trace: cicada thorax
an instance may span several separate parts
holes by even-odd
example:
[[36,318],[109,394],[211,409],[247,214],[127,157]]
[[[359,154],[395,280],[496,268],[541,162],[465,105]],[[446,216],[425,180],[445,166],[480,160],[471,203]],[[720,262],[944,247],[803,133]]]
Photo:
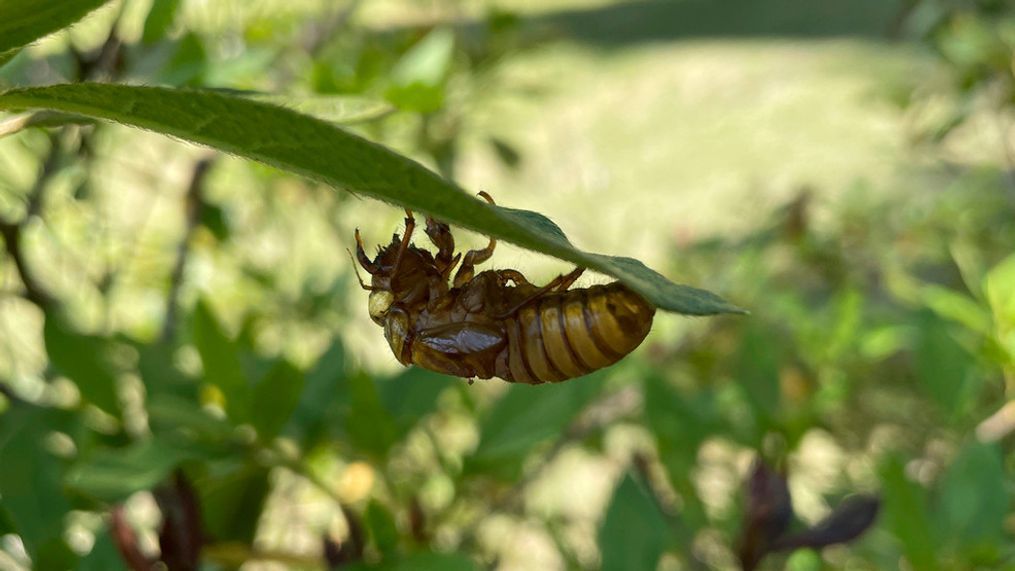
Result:
[[615,363],[640,345],[650,330],[655,308],[640,296],[619,282],[547,294],[526,305],[504,320],[509,344],[498,360],[496,374],[505,380],[533,384],[562,381],[584,375]]

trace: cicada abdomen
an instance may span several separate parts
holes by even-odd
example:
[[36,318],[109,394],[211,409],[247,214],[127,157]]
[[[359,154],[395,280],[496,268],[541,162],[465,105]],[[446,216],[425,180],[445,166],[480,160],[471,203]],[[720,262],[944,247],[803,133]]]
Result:
[[655,308],[641,297],[619,282],[547,294],[527,305],[505,320],[507,335],[506,362],[498,363],[497,376],[509,381],[533,384],[562,381],[584,375],[615,363],[638,347],[651,329]]

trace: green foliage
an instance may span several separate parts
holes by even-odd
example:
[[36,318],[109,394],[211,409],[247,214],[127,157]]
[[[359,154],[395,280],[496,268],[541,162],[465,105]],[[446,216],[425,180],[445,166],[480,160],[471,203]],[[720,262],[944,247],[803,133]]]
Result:
[[44,332],[45,343],[51,364],[74,381],[81,392],[83,398],[106,412],[115,416],[120,416],[120,407],[117,386],[117,372],[110,361],[111,343],[106,339],[100,337],[83,335],[75,332],[72,328],[61,316],[51,314],[47,316]]
[[615,491],[599,531],[599,543],[601,547],[602,564],[601,568],[605,571],[615,571],[631,569],[656,569],[666,543],[667,529],[666,523],[655,502],[650,499],[648,490],[628,473],[622,479]]
[[30,2],[25,0],[4,0],[0,5],[4,15],[3,19],[0,23],[0,54],[26,45],[47,35],[62,29],[82,18],[90,12],[107,3],[109,0],[35,0]]
[[221,391],[226,413],[233,422],[240,423],[249,421],[252,414],[252,393],[250,383],[244,375],[237,346],[227,335],[207,304],[202,302],[196,306],[194,316],[194,343],[201,356],[204,369],[204,379]]

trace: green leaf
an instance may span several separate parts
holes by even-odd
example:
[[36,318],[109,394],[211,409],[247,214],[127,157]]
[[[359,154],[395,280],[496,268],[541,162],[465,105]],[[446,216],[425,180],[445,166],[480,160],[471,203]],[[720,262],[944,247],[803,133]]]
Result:
[[142,35],[142,42],[146,44],[150,44],[158,41],[164,38],[175,21],[179,8],[181,4],[181,0],[153,0],[152,5],[146,17]]
[[88,495],[110,502],[121,501],[134,492],[150,489],[163,481],[181,462],[202,456],[199,451],[190,447],[184,448],[161,438],[151,438],[123,448],[101,450],[88,459],[77,464],[68,472],[67,481],[68,486]]
[[208,56],[201,37],[194,33],[188,32],[179,39],[172,57],[160,71],[158,78],[159,82],[175,86],[184,85],[198,85],[203,82],[203,77],[208,68]]
[[359,373],[348,376],[350,395],[349,403],[350,409],[346,418],[346,428],[350,441],[362,452],[370,454],[376,458],[384,458],[392,446],[397,442],[399,435],[394,419],[381,403],[373,379],[364,373]]
[[271,94],[246,94],[247,98],[260,102],[276,105],[332,123],[348,125],[377,119],[391,113],[393,109],[390,104],[382,101],[365,97],[344,95],[314,96],[302,96]]
[[760,425],[756,436],[760,437],[764,430],[773,423],[780,407],[781,393],[779,377],[779,363],[776,346],[771,334],[762,330],[763,324],[751,325],[742,339],[738,358],[737,381],[752,407]]
[[511,384],[505,393],[480,420],[480,442],[472,456],[468,458],[469,469],[491,471],[505,478],[512,478],[521,462],[533,447],[563,433],[570,424],[589,402],[599,394],[605,377],[605,373],[599,372],[558,385],[542,386]]
[[463,382],[459,379],[436,373],[417,367],[410,367],[390,379],[377,379],[379,397],[385,408],[393,417],[400,431],[404,433],[411,429],[421,418],[434,410],[438,397],[446,387]]
[[993,313],[997,334],[1001,343],[1007,350],[1011,359],[1015,362],[1015,255],[1011,255],[989,271],[985,279],[985,288],[987,299]]
[[949,418],[955,418],[973,405],[980,383],[977,375],[973,374],[973,357],[953,338],[950,326],[932,313],[926,312],[920,318],[915,350],[918,376],[924,388]]
[[715,393],[703,391],[690,395],[683,395],[658,375],[650,375],[645,382],[645,414],[648,426],[656,440],[660,458],[667,470],[667,475],[676,492],[680,494],[684,507],[680,517],[696,528],[707,523],[704,505],[701,501],[693,477],[697,462],[699,448],[705,440],[720,433],[722,426],[719,421]]
[[270,487],[268,477],[268,468],[249,464],[238,465],[231,459],[208,466],[207,473],[191,478],[198,492],[204,528],[210,537],[214,537],[218,541],[237,541],[250,544],[253,540]]
[[223,442],[229,440],[232,436],[234,428],[221,418],[213,416],[201,408],[197,402],[172,395],[156,395],[148,399],[146,403],[151,427],[156,432],[184,431],[190,437],[202,438],[215,442]]
[[120,417],[117,374],[109,359],[112,344],[107,338],[78,334],[65,320],[54,313],[46,314],[44,329],[44,339],[48,355],[52,365],[76,384],[83,398],[106,412],[116,417]]
[[175,347],[167,343],[158,342],[151,344],[134,344],[138,354],[138,371],[144,384],[149,399],[161,395],[174,395],[188,400],[196,404],[198,400],[198,385],[197,381],[180,370],[175,360]]
[[902,461],[898,458],[893,456],[884,461],[879,471],[884,491],[884,517],[887,527],[901,544],[902,550],[913,569],[932,571],[939,569],[937,555],[937,541],[932,532],[924,489],[907,478]]
[[304,383],[304,373],[285,360],[280,360],[254,388],[252,422],[262,440],[267,442],[277,436],[297,406]]
[[945,473],[942,483],[940,505],[948,536],[957,540],[971,550],[996,548],[1004,536],[1004,524],[1010,500],[1007,488],[1007,479],[999,449],[995,446],[972,441],[963,448]]
[[391,85],[385,94],[388,100],[402,109],[422,113],[431,113],[440,109],[444,102],[444,84],[449,71],[454,51],[454,35],[449,29],[440,28],[432,31],[404,55],[394,67],[391,74]]
[[95,542],[91,550],[79,563],[75,571],[118,571],[127,570],[119,551],[114,543],[110,531],[106,528],[96,531]]
[[389,510],[375,499],[372,499],[368,505],[365,514],[365,522],[376,547],[382,554],[394,554],[398,548],[399,536],[394,517]]
[[939,316],[956,322],[975,332],[982,334],[990,334],[991,318],[987,310],[974,300],[967,296],[944,287],[929,284],[921,289],[921,296],[925,304]]
[[667,526],[664,517],[644,486],[629,474],[625,474],[615,491],[599,531],[599,544],[602,562],[601,571],[624,571],[636,569],[655,570],[666,546]]
[[109,1],[107,0],[0,0],[0,14],[4,14],[0,21],[0,53],[26,45],[70,25]]
[[35,557],[43,551],[53,549],[54,542],[61,542],[64,518],[71,507],[63,492],[62,469],[61,462],[46,449],[43,442],[50,429],[49,410],[19,405],[0,414],[0,465],[6,468],[0,470],[0,505],[13,523],[30,556]]
[[252,159],[363,195],[436,216],[449,223],[595,270],[618,278],[662,310],[695,315],[744,312],[711,292],[672,283],[637,260],[582,252],[570,245],[552,222],[540,214],[489,206],[416,162],[323,121],[286,109],[217,92],[100,84],[77,84],[13,90],[0,95],[0,109],[42,108],[78,114],[147,129]]
[[305,448],[311,448],[313,443],[329,428],[342,425],[343,421],[339,417],[344,405],[348,404],[346,376],[348,375],[345,351],[340,341],[335,340],[332,345],[318,360],[315,366],[306,375],[305,387],[286,432],[296,436],[303,444]]
[[340,567],[344,571],[477,571],[481,568],[465,554],[450,553],[416,552],[401,558],[384,561],[378,564],[359,563]]
[[251,409],[251,392],[249,384],[243,373],[237,346],[225,333],[207,303],[202,300],[197,305],[194,312],[193,327],[194,342],[202,360],[206,382],[218,387],[224,395],[226,413],[232,421],[238,423],[249,422]]

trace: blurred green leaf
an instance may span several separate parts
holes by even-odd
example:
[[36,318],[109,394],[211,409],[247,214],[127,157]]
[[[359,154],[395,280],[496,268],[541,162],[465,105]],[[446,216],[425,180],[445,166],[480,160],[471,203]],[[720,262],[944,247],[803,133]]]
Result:
[[417,552],[392,560],[386,560],[378,564],[359,563],[340,567],[344,571],[475,571],[479,571],[480,567],[464,554],[450,553]]
[[253,541],[269,490],[268,468],[240,462],[236,459],[226,459],[220,462],[212,463],[204,467],[204,472],[190,477],[198,493],[204,528],[210,538],[221,542],[234,541],[249,543]]
[[954,321],[975,332],[986,335],[990,334],[991,322],[990,314],[979,304],[969,297],[949,289],[934,285],[928,285],[921,288],[921,296],[925,304],[939,316]]
[[63,534],[64,518],[71,508],[64,494],[61,462],[46,449],[45,440],[52,427],[50,411],[25,405],[15,406],[0,414],[0,472],[0,505],[13,523],[29,555],[34,558],[39,557],[43,551],[60,550]]
[[666,522],[658,507],[642,484],[629,474],[625,474],[615,491],[600,529],[598,538],[602,562],[601,571],[626,571],[636,569],[652,570],[657,568],[659,560],[665,548],[668,531]]
[[176,349],[173,345],[165,343],[155,343],[151,344],[133,344],[138,353],[138,370],[149,398],[159,395],[174,395],[188,400],[194,403],[198,401],[198,385],[197,381],[180,370],[175,361],[175,353]]
[[535,386],[512,384],[487,413],[480,417],[480,441],[475,451],[468,459],[468,466],[472,469],[507,478],[514,478],[521,462],[533,447],[556,436],[561,436],[576,417],[600,392],[606,375],[602,372],[596,372],[585,377],[557,385],[545,385]]
[[781,395],[779,376],[779,359],[775,340],[770,332],[761,331],[765,325],[757,323],[748,327],[742,339],[737,362],[736,380],[750,403],[759,423],[759,432],[755,435],[758,439],[774,422],[779,410]]
[[360,452],[370,454],[376,459],[383,459],[391,448],[397,441],[399,435],[393,416],[382,406],[374,380],[363,372],[349,375],[348,380],[350,393],[349,410],[346,420],[346,428],[350,441]]
[[304,373],[288,362],[281,359],[254,388],[252,422],[262,441],[269,441],[279,434],[298,404],[304,383]]
[[191,447],[185,447],[157,437],[134,443],[124,448],[100,450],[89,458],[75,464],[69,472],[66,479],[67,485],[83,493],[111,503],[121,501],[134,492],[150,489],[160,483],[182,462],[200,457],[200,451]]
[[76,571],[126,571],[126,567],[108,529],[104,527],[96,532],[94,545],[89,553],[83,557],[76,568]]
[[158,82],[174,86],[196,86],[202,84],[208,65],[208,56],[201,37],[192,32],[188,32],[178,40],[175,51],[167,64],[162,67],[158,76]]
[[228,338],[222,327],[205,301],[201,299],[195,308],[193,319],[193,332],[194,342],[201,357],[204,368],[204,380],[218,388],[224,396],[226,413],[232,421],[239,424],[250,421],[251,405],[251,388],[243,372],[238,350],[235,343]]
[[184,431],[190,437],[197,437],[220,442],[229,440],[233,433],[234,429],[226,420],[213,416],[201,408],[196,401],[184,399],[173,395],[155,395],[146,401],[149,418],[149,422],[154,432]]
[[1007,488],[1009,479],[1004,468],[1000,451],[996,446],[970,441],[959,453],[947,470],[941,484],[940,508],[943,516],[943,525],[948,537],[957,540],[970,549],[997,549],[999,542],[1005,534],[1004,528],[1005,518],[1009,512],[1010,496]]
[[1015,339],[1010,338],[1015,332],[1015,255],[1011,255],[989,271],[985,279],[985,290],[988,302],[993,313],[997,332],[1003,344],[1007,341],[1006,347],[1014,360],[1015,358]]
[[685,396],[657,375],[650,375],[645,381],[645,414],[649,429],[655,438],[661,462],[665,465],[668,478],[681,499],[684,507],[680,516],[696,528],[707,523],[704,507],[698,495],[697,488],[693,481],[693,473],[696,467],[699,448],[707,438],[719,435],[723,429],[718,416],[714,393],[707,391]]
[[12,49],[24,46],[68,26],[109,1],[107,0],[3,0],[0,4],[0,12],[3,16],[0,20],[0,55]]
[[821,571],[823,568],[821,557],[818,552],[812,549],[802,549],[793,552],[788,558],[786,562],[786,571]]
[[907,478],[902,461],[897,457],[893,456],[886,459],[880,467],[880,475],[883,488],[884,505],[883,509],[885,524],[900,544],[903,552],[912,568],[929,571],[939,570],[937,554],[937,541],[932,531],[924,489]]
[[386,555],[395,553],[398,547],[399,536],[394,517],[386,507],[375,499],[368,504],[365,514],[365,522],[375,545],[378,551]]
[[387,379],[377,379],[377,385],[380,399],[384,407],[393,417],[400,431],[404,433],[411,429],[421,418],[434,410],[439,395],[449,386],[462,382],[460,379],[436,373],[417,367],[409,367],[397,375]]
[[967,411],[972,404],[980,384],[973,372],[973,358],[954,338],[949,325],[930,312],[924,312],[919,318],[919,325],[915,353],[917,373],[921,383],[924,388],[950,419]]
[[661,309],[695,315],[743,312],[716,295],[696,288],[675,284],[635,259],[592,254],[576,250],[560,235],[546,231],[553,223],[538,213],[491,207],[413,161],[325,122],[281,108],[215,92],[101,84],[80,84],[13,90],[0,94],[0,109],[44,108],[83,115],[148,129],[253,159],[342,188],[433,215],[452,224],[475,231],[617,277]]
[[117,373],[110,361],[111,341],[103,337],[84,335],[77,332],[61,317],[54,313],[48,313],[45,320],[44,331],[44,340],[51,364],[76,384],[83,398],[106,412],[118,418],[120,414]]
[[231,233],[229,224],[225,213],[221,207],[217,205],[205,202],[201,205],[200,212],[200,225],[210,231],[218,240],[223,241],[228,240]]
[[340,417],[341,411],[346,410],[349,401],[347,378],[348,374],[345,349],[337,338],[328,350],[320,357],[315,365],[305,376],[306,381],[298,404],[291,418],[287,431],[301,441],[305,447],[311,447],[326,429],[345,424]]
[[449,29],[437,28],[432,31],[411,49],[400,59],[391,72],[391,84],[385,94],[387,99],[401,109],[421,113],[431,113],[440,109],[444,102],[444,84],[450,68],[454,51],[454,35]]
[[365,97],[345,95],[341,96],[306,96],[271,94],[249,94],[245,97],[262,102],[281,106],[326,121],[342,125],[348,125],[380,118],[394,110],[389,103]]
[[165,37],[175,21],[181,4],[181,0],[153,0],[151,7],[145,19],[142,36],[142,42],[146,44],[151,44],[161,40]]
[[38,546],[33,557],[33,567],[36,569],[44,570],[70,569],[74,567],[78,559],[77,554],[71,549],[63,538],[53,538]]

